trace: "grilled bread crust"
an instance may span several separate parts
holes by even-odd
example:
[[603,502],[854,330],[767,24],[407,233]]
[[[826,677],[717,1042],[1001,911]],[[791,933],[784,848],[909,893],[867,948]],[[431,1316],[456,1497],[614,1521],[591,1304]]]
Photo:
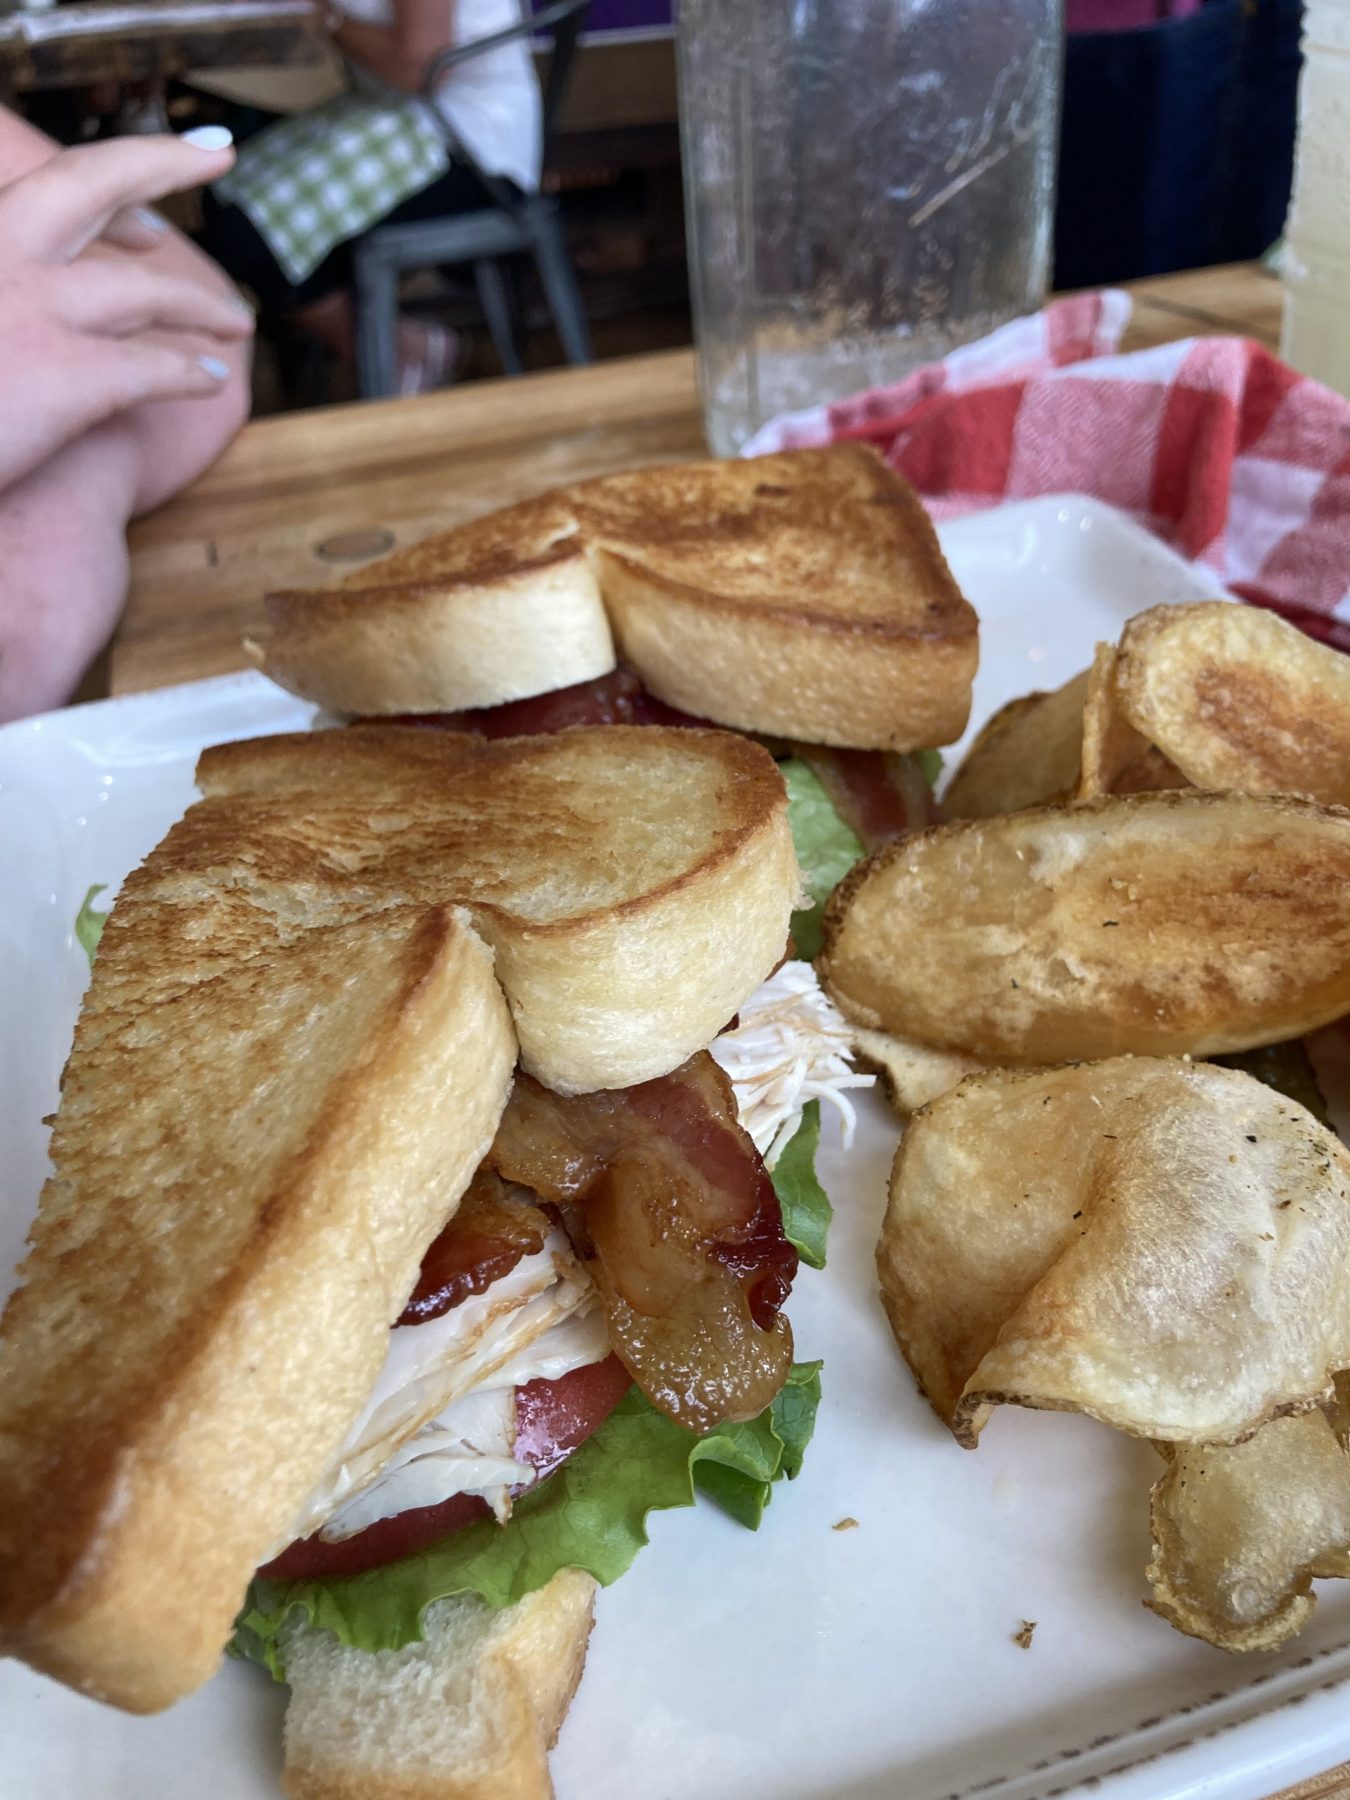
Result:
[[593,1612],[594,1580],[582,1572],[566,1569],[542,1589],[497,1612],[470,1595],[434,1604],[425,1617],[425,1640],[397,1650],[371,1653],[343,1646],[330,1634],[304,1625],[289,1639],[285,1663],[292,1692],[286,1719],[284,1790],[291,1800],[552,1800],[547,1759],[582,1673]]
[[660,466],[576,484],[430,538],[362,571],[343,589],[285,594],[269,600],[270,635],[251,651],[267,675],[336,711],[387,714],[490,706],[594,678],[615,665],[607,634],[652,692],[672,705],[738,729],[839,746],[905,750],[953,741],[965,727],[978,651],[976,616],[955,585],[928,517],[911,489],[867,446],[846,444],[749,460]]
[[[766,750],[730,733],[620,726],[493,742],[410,727],[372,725],[227,745],[204,753],[198,775],[206,797],[170,835],[182,879],[217,895],[223,886],[215,820],[246,817],[251,890],[279,881],[288,900],[336,913],[406,900],[463,905],[495,953],[497,974],[511,1005],[525,1069],[559,1092],[626,1086],[667,1072],[711,1040],[781,957],[798,881],[781,777]],[[387,827],[373,835],[366,824],[372,806],[383,808]]]
[[503,701],[590,680],[614,669],[616,652],[591,561],[574,541],[490,575],[473,571],[420,582],[332,590],[317,607],[308,591],[273,593],[265,600],[271,635],[265,648],[248,639],[245,648],[274,681],[334,712],[352,715],[449,711],[475,706],[484,689]]
[[141,902],[133,892],[113,909],[65,1075],[48,1180],[18,1289],[0,1321],[0,1648],[89,1693],[135,1711],[156,1710],[198,1686],[214,1669],[252,1572],[279,1541],[373,1385],[426,1245],[446,1221],[491,1140],[510,1086],[516,1043],[487,948],[449,909],[398,908],[353,924],[312,927],[283,944],[259,916],[249,943],[239,919],[233,956],[194,980],[181,959],[194,931],[212,932],[207,910]]
[[207,751],[198,769],[203,796],[125,884],[106,928],[65,1075],[48,1180],[17,1291],[0,1320],[0,1649],[129,1710],[156,1710],[210,1675],[254,1568],[280,1545],[369,1392],[421,1260],[492,1141],[522,1039],[530,1066],[554,1087],[620,1086],[668,1071],[714,1035],[781,957],[798,883],[781,778],[765,750],[727,733],[617,728],[489,744],[457,735],[383,726],[254,741]]

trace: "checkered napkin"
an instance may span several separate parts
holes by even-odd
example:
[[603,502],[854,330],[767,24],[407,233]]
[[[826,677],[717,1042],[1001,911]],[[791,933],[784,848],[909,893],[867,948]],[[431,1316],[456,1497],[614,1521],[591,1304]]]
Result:
[[918,488],[934,518],[948,518],[1010,500],[1055,492],[1086,492],[1125,511],[1190,559],[1208,565],[1240,597],[1278,610],[1313,634],[1350,651],[1350,401],[1294,371],[1253,341],[1202,337],[1124,355],[1115,353],[1130,313],[1127,295],[1108,291],[1063,299],[887,387],[769,422],[746,447],[746,455],[850,439],[872,442]]
[[337,245],[367,230],[403,200],[422,190],[448,169],[450,157],[446,141],[427,106],[415,99],[398,102],[348,93],[303,114],[281,120],[244,143],[233,169],[215,185],[218,195],[240,206],[266,241],[293,284],[303,281]]

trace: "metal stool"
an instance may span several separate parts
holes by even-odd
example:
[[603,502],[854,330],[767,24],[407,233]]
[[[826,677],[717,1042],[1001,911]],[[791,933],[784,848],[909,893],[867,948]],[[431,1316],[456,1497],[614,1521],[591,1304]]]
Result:
[[[513,185],[483,171],[441,119],[441,126],[456,158],[473,168],[498,205],[450,217],[376,227],[358,242],[354,256],[358,382],[362,397],[386,396],[394,391],[399,282],[403,273],[428,267],[472,264],[479,298],[491,338],[507,376],[525,372],[503,259],[524,254],[533,256],[566,359],[574,365],[591,361],[588,325],[566,244],[560,208],[555,197],[546,193],[522,194]],[[484,51],[553,25],[553,54],[543,102],[543,161],[546,165],[588,0],[560,0],[516,26],[445,52],[429,68],[423,94],[434,112],[435,89],[450,68]]]

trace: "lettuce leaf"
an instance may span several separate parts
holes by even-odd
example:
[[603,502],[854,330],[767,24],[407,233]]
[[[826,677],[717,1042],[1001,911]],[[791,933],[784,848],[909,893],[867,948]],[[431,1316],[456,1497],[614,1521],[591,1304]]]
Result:
[[944,757],[938,749],[926,748],[915,752],[926,780],[931,788],[935,788],[944,766]]
[[826,901],[845,874],[865,854],[860,840],[838,814],[815,773],[799,758],[790,758],[779,764],[788,789],[789,820],[798,862],[802,869],[811,905],[793,914],[790,926],[799,956],[812,961],[821,950],[821,919]]
[[832,1205],[814,1170],[820,1134],[820,1100],[813,1099],[804,1106],[799,1126],[777,1157],[769,1172],[780,1203],[785,1234],[807,1266],[817,1269],[825,1268],[827,1234],[832,1218]]
[[780,1394],[760,1417],[697,1437],[659,1413],[635,1387],[601,1428],[552,1476],[519,1500],[505,1529],[489,1519],[467,1527],[435,1547],[378,1570],[332,1580],[254,1581],[238,1621],[230,1652],[258,1662],[284,1681],[283,1626],[296,1608],[316,1627],[331,1629],[343,1643],[370,1651],[398,1648],[422,1637],[421,1615],[434,1601],[459,1593],[475,1593],[495,1608],[509,1605],[541,1587],[565,1566],[587,1570],[605,1586],[624,1573],[647,1538],[646,1521],[650,1512],[691,1505],[701,1489],[746,1527],[757,1529],[777,1478],[795,1478],[813,1430],[820,1393],[820,1362],[794,1365]]
[[109,912],[96,910],[93,905],[94,899],[105,890],[104,884],[97,884],[89,888],[79,909],[74,926],[75,937],[85,952],[91,968]]

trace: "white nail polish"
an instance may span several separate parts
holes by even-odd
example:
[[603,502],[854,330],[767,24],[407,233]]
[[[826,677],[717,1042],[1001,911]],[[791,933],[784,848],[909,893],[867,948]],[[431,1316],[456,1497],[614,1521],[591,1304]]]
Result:
[[197,358],[198,365],[215,380],[223,380],[230,374],[229,364],[219,358],[208,355],[202,355]]
[[135,218],[142,227],[161,235],[168,230],[168,225],[166,220],[152,209],[147,207],[137,207],[135,211]]
[[182,134],[181,141],[204,151],[215,152],[230,148],[234,142],[232,133],[228,128],[220,125],[204,125],[190,130]]

